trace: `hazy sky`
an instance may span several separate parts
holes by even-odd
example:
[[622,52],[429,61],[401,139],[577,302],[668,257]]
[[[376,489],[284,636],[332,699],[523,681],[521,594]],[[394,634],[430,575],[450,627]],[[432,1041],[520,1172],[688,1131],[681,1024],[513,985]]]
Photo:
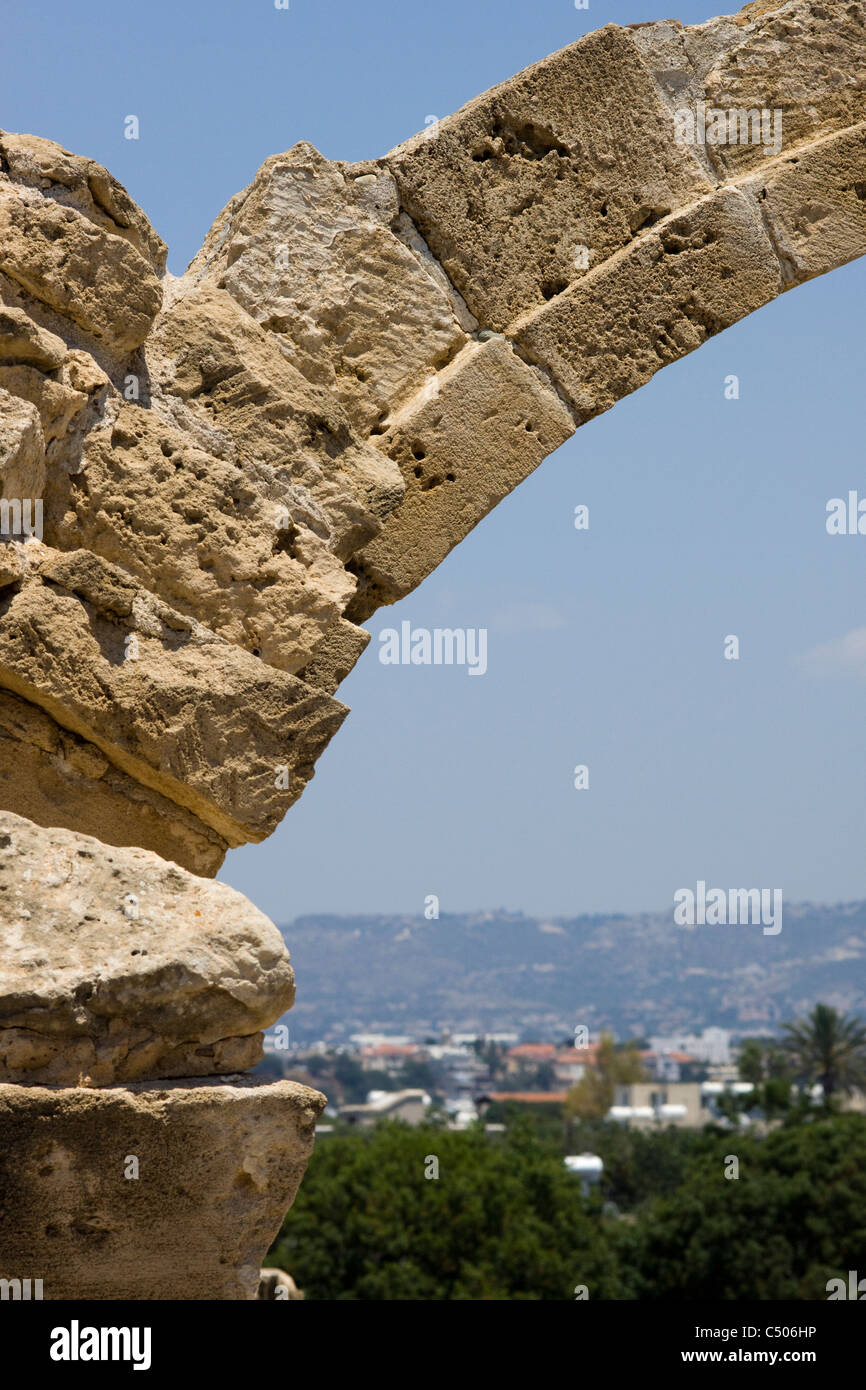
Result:
[[[794,291],[720,336],[582,429],[482,523],[413,596],[374,618],[372,645],[338,694],[353,709],[302,799],[268,843],[230,854],[222,876],[281,922],[305,911],[422,911],[425,895],[436,893],[444,912],[501,906],[548,914],[666,908],[682,885],[782,887],[786,901],[865,897],[863,704],[866,687],[865,537],[826,534],[826,501],[866,487],[863,460],[863,310],[866,267],[862,261]],[[103,162],[123,181],[170,245],[169,267],[180,274],[227,198],[247,184],[264,158],[304,139],[333,159],[374,157],[496,82],[601,24],[677,16],[696,23],[714,14],[717,3],[600,3],[578,11],[570,0],[426,0],[293,0],[287,13],[268,0],[48,3],[5,6],[2,128],[42,134]],[[416,625],[488,628],[488,671],[472,679],[463,668],[382,666],[376,633],[405,619]],[[140,141],[122,138],[127,114],[140,117]],[[724,380],[732,372],[740,379],[740,400],[725,400]],[[574,507],[590,507],[590,530],[574,531]],[[727,634],[740,637],[740,661],[722,657]],[[589,789],[572,787],[577,764],[589,767]]]

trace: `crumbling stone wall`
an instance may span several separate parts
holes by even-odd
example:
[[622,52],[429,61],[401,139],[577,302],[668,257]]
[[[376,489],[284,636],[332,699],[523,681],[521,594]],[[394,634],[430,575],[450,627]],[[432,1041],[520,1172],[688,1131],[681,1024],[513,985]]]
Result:
[[[0,1192],[0,1263],[37,1262],[52,1296],[172,1297],[173,1232],[185,1250],[197,1151],[213,1143],[209,1172],[233,1257],[202,1268],[199,1297],[255,1297],[260,1257],[302,1174],[322,1096],[303,1087],[254,1085],[235,1076],[261,1057],[261,1032],[292,1002],[291,968],[275,928],[213,877],[229,847],[266,838],[298,797],[347,712],[334,693],[369,641],[362,622],[416,587],[481,518],[575,430],[675,360],[784,291],[866,251],[866,4],[777,0],[689,29],[675,22],[603,28],[497,87],[375,162],[328,162],[308,143],[271,158],[221,213],[184,277],[165,273],[165,245],[123,189],[102,166],[37,137],[0,133],[0,821],[0,1112],[14,1138]],[[145,1189],[119,1181],[120,1149],[154,1155],[167,1135],[175,1168]],[[93,1252],[107,1243],[116,1253],[96,1272]],[[123,1245],[147,1246],[147,1259],[125,1259]]]

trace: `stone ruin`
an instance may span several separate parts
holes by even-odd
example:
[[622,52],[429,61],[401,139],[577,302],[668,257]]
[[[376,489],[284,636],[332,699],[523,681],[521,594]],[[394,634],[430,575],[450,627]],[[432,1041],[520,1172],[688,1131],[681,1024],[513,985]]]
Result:
[[300,794],[347,711],[335,693],[369,641],[363,621],[416,587],[481,518],[580,426],[718,332],[788,289],[866,252],[866,3],[760,0],[736,15],[689,28],[672,21],[600,29],[504,83],[374,162],[331,163],[307,143],[272,157],[224,209],[183,277],[165,272],[165,245],[121,186],[98,164],[38,137],[0,133],[0,919],[0,1276],[42,1279],[47,1299],[254,1299],[262,1261],[305,1171],[324,1097],[305,1086],[244,1075],[262,1057],[262,1032],[291,1006],[295,983],[281,934],[255,907],[214,877],[228,848],[267,838]]

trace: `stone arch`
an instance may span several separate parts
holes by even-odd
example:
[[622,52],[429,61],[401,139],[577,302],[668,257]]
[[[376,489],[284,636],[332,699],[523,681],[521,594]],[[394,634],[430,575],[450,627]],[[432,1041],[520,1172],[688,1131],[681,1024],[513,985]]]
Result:
[[[42,552],[5,547],[7,605],[0,620],[0,751],[8,772],[6,808],[116,843],[143,845],[200,873],[215,874],[227,847],[267,837],[303,789],[319,755],[347,713],[333,694],[368,642],[364,619],[412,590],[486,513],[577,428],[702,342],[778,295],[866,250],[866,126],[863,121],[864,8],[785,0],[689,28],[672,21],[601,29],[520,73],[374,162],[330,163],[305,143],[270,158],[218,218],[183,278],[164,273],[165,247],[124,191],[103,168],[36,137],[0,135],[0,376],[7,436],[4,495],[43,498]],[[22,655],[38,612],[41,661]]]

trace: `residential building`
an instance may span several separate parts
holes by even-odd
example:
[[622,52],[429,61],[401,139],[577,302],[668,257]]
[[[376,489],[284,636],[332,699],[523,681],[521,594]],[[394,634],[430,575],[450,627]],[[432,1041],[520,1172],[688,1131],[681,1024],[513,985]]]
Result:
[[367,1103],[342,1106],[340,1117],[360,1126],[370,1126],[382,1119],[399,1119],[411,1125],[417,1125],[423,1122],[432,1103],[429,1094],[417,1088],[393,1092],[374,1091],[369,1093]]
[[653,1081],[616,1085],[613,1104],[607,1118],[635,1127],[653,1128],[670,1124],[686,1128],[699,1128],[710,1119],[702,1103],[700,1083],[662,1082]]
[[653,1037],[649,1039],[651,1050],[657,1053],[682,1053],[689,1054],[690,1058],[707,1064],[724,1065],[731,1062],[731,1032],[718,1027],[705,1027],[700,1035],[690,1034],[677,1034],[665,1037]]

